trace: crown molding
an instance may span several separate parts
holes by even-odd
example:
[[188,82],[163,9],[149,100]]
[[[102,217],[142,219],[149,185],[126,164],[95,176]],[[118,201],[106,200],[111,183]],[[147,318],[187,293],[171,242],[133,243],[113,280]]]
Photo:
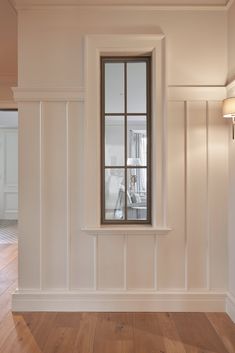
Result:
[[37,0],[37,3],[31,3],[30,0],[8,0],[11,4],[17,11],[26,10],[35,10],[56,9],[68,7],[73,8],[88,9],[90,8],[98,10],[118,10],[145,11],[226,11],[230,8],[234,1],[235,0],[228,0],[226,4],[222,5],[198,5],[196,1],[195,4],[187,5],[181,4],[177,5],[173,5],[155,4],[157,5],[149,4],[137,4],[129,5],[124,3],[122,4],[103,4],[105,3],[97,4],[92,4],[80,3],[76,0],[71,0],[67,1],[63,4],[58,1],[53,4],[51,4],[49,0],[45,0],[43,5],[41,1]]

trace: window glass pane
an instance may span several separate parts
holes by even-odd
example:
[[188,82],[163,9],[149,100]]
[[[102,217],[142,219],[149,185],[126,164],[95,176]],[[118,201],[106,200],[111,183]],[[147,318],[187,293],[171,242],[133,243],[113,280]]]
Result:
[[127,174],[127,220],[146,220],[147,218],[147,168],[137,168],[129,169],[128,167]]
[[146,62],[141,62],[137,63],[133,62],[134,63],[127,63],[127,113],[146,113]]
[[124,113],[124,63],[105,63],[105,113]]
[[108,166],[124,166],[124,116],[106,116],[105,119],[105,165]]
[[117,169],[111,168],[113,169],[105,169],[105,220],[121,220],[125,219],[125,174],[124,169]]
[[127,119],[127,165],[140,166],[147,166],[147,145],[146,122],[146,116],[128,116]]

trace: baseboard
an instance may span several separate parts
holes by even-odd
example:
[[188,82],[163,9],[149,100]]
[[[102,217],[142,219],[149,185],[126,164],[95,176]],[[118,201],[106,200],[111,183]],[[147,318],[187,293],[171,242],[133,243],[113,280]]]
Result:
[[226,312],[234,323],[235,323],[235,296],[231,295],[233,294],[228,293],[227,295],[226,302]]
[[17,290],[12,297],[12,311],[22,311],[86,311],[105,312],[109,311],[116,312],[147,312],[151,311],[168,312],[168,311],[175,312],[225,312],[226,293],[210,292],[149,292],[147,293],[134,291],[118,292],[113,293],[109,292],[63,292],[27,291]]

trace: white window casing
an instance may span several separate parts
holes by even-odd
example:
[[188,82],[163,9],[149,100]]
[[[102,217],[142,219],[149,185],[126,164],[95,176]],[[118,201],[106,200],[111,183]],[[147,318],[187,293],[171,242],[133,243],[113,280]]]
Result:
[[[85,36],[85,56],[84,60],[85,68],[85,108],[84,112],[85,126],[84,153],[84,188],[83,195],[84,213],[83,218],[84,220],[83,231],[93,235],[101,234],[105,235],[132,234],[136,235],[141,234],[166,234],[170,229],[167,224],[167,175],[166,167],[167,163],[166,158],[166,79],[165,56],[165,38],[163,34],[150,35],[146,34],[135,35],[131,34],[109,34],[107,35],[89,35]],[[102,55],[109,56],[126,56],[143,55],[145,54],[152,55],[152,95],[151,99],[152,103],[151,122],[152,156],[151,160],[152,178],[151,184],[152,194],[152,225],[101,225],[101,210],[100,155],[101,151],[100,144],[100,129],[101,125],[100,108],[100,58]]]

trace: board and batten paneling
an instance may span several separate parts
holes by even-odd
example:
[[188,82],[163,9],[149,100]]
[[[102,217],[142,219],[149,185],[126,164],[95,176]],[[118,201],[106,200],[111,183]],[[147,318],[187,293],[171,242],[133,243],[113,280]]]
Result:
[[186,145],[186,129],[185,102],[170,102],[168,108],[168,129],[167,133],[168,137],[168,224],[172,227],[172,231],[164,237],[159,237],[158,242],[158,260],[157,264],[158,276],[158,287],[163,290],[184,288],[185,284],[185,261],[186,257],[185,250],[186,243],[185,216],[185,202],[186,190],[185,179],[186,157],[185,149]]
[[67,197],[68,193],[67,184],[67,142],[67,107],[65,102],[44,102],[42,108],[42,157],[43,161],[42,170],[43,174],[42,179],[42,225],[43,229],[42,234],[42,286],[47,289],[52,288],[62,289],[67,287],[67,228],[68,216],[67,212],[68,206]]
[[19,275],[19,288],[28,289],[40,289],[41,285],[41,197],[41,110],[41,106],[39,102],[18,103],[19,119],[19,208],[20,212],[19,223]]
[[172,229],[167,235],[161,236],[138,235],[102,236],[93,237],[80,230],[84,226],[83,203],[85,197],[83,184],[87,181],[83,168],[84,142],[83,102],[45,102],[23,103],[23,112],[20,123],[20,144],[21,148],[20,179],[21,194],[20,201],[21,212],[20,267],[19,287],[25,289],[29,288],[51,290],[96,290],[117,292],[121,290],[137,291],[206,291],[214,289],[223,291],[226,287],[226,240],[227,218],[226,214],[228,161],[227,156],[228,134],[227,123],[221,117],[221,101],[200,101],[171,101],[168,105],[167,163],[168,175],[168,223]]

